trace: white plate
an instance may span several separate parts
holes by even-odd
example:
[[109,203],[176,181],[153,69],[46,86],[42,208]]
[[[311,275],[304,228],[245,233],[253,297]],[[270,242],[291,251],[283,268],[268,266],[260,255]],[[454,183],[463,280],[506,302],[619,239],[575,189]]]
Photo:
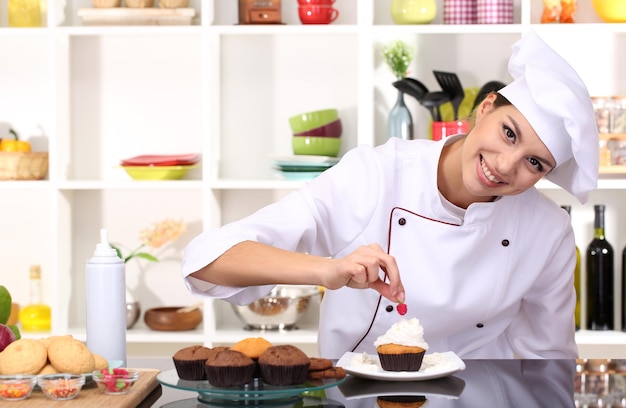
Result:
[[376,398],[380,396],[423,396],[429,399],[439,398],[452,399],[458,399],[461,395],[465,387],[465,382],[463,379],[453,376],[420,382],[410,381],[403,382],[393,381],[372,381],[365,379],[358,378],[354,376],[349,376],[346,381],[339,385],[339,389],[347,400],[355,399]]
[[330,167],[335,164],[340,160],[338,157],[321,156],[311,155],[292,155],[288,156],[273,156],[274,163],[280,166],[297,166],[301,167],[306,166],[311,166],[318,167],[323,166]]
[[[345,369],[347,373],[358,377],[377,380],[390,381],[417,381],[428,380],[448,376],[466,368],[465,363],[453,352],[425,354],[422,366],[419,371],[415,372],[402,371],[400,372],[384,371],[380,366],[378,355],[369,355],[365,353],[360,353],[346,352],[339,360],[336,365]],[[354,366],[352,361],[355,357],[366,356],[372,364],[371,371],[370,367]]]

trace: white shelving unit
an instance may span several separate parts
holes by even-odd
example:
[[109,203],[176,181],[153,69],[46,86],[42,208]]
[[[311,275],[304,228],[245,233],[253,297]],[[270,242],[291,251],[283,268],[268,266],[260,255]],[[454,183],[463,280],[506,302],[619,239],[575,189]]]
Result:
[[[236,220],[300,187],[301,183],[281,179],[270,170],[271,155],[291,153],[288,117],[299,112],[328,107],[339,108],[344,128],[342,153],[360,144],[378,145],[385,141],[385,117],[395,98],[392,75],[381,60],[380,46],[391,39],[403,39],[415,45],[417,53],[409,74],[435,89],[434,69],[456,71],[465,87],[478,87],[490,80],[508,81],[507,64],[511,46],[526,30],[535,29],[574,64],[594,95],[626,95],[626,81],[622,78],[626,55],[617,51],[626,48],[626,24],[602,24],[587,2],[581,2],[576,25],[538,25],[542,0],[516,0],[514,25],[442,25],[442,0],[436,20],[430,25],[397,26],[392,23],[387,2],[374,0],[337,0],[340,17],[329,26],[310,26],[299,24],[296,2],[283,2],[283,25],[237,26],[237,2],[191,0],[197,14],[191,26],[154,26],[82,27],[77,9],[92,6],[89,0],[49,4],[46,27],[29,29],[7,28],[6,13],[0,13],[0,84],[0,135],[10,126],[32,142],[35,149],[50,151],[49,179],[30,182],[0,182],[0,229],[2,236],[0,282],[8,286],[17,302],[28,303],[28,266],[33,262],[43,265],[46,301],[53,307],[53,333],[84,337],[84,264],[93,251],[100,227],[107,227],[112,241],[129,249],[138,243],[138,231],[165,217],[184,218],[189,230],[180,240],[157,254],[162,261],[156,264],[129,263],[128,286],[144,308],[194,304],[180,277],[180,261],[185,244],[202,230]],[[176,349],[182,344],[227,344],[247,336],[223,302],[206,301],[204,325],[192,333],[166,333],[147,330],[142,321],[128,333],[129,352],[139,354]],[[120,159],[140,154],[191,153],[203,153],[202,169],[191,173],[181,182],[134,182],[117,166]],[[620,255],[626,240],[626,214],[621,210],[626,200],[626,180],[618,176],[604,177],[590,202],[607,204],[608,240],[615,245],[617,276],[621,266]],[[578,243],[582,249],[591,238],[593,206],[582,206],[547,182],[539,185],[556,202],[573,205],[572,215]],[[315,350],[317,317],[314,307],[297,331],[265,333],[270,341],[296,343]],[[579,333],[577,337],[583,353],[591,355],[609,343],[616,354],[626,354],[626,333]],[[409,100],[417,132],[428,132],[428,111]],[[621,279],[616,277],[616,291],[621,299]]]

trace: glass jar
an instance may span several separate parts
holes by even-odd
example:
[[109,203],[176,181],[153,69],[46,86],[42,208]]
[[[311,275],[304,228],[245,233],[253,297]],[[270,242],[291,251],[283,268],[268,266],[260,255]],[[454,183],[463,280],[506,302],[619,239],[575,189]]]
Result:
[[8,11],[9,27],[38,27],[42,26],[41,11],[41,0],[8,0]]
[[611,132],[611,114],[613,102],[610,97],[601,97],[592,97],[592,103],[595,114],[597,124],[599,133],[603,133],[605,134]]
[[614,96],[612,99],[611,124],[611,133],[616,133],[621,134],[626,133],[626,96]]

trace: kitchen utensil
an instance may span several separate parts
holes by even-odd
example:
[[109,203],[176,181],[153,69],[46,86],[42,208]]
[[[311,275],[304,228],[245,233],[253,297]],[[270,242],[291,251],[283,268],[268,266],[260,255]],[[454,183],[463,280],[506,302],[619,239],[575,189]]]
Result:
[[324,109],[313,111],[305,112],[289,117],[288,119],[290,127],[293,133],[298,133],[305,132],[318,127],[325,125],[338,119],[339,117],[337,109],[331,108],[329,109]]
[[432,118],[434,122],[442,121],[441,120],[440,106],[445,103],[450,101],[450,97],[446,92],[440,91],[432,91],[434,92],[429,92],[424,96],[420,102],[421,105],[429,109]]
[[181,154],[177,155],[142,155],[120,160],[122,166],[167,166],[190,165],[197,163],[201,157],[197,154]]
[[597,15],[605,22],[626,22],[626,3],[622,0],[592,0],[593,7]]
[[478,92],[472,110],[475,109],[490,92],[497,91],[507,85],[499,81],[495,81],[490,81],[483,85]]
[[195,329],[202,321],[203,315],[201,309],[195,309],[188,312],[181,313],[177,312],[182,307],[155,307],[147,310],[144,315],[144,321],[149,328],[153,330],[164,331],[185,331]]
[[203,302],[199,302],[190,306],[184,307],[181,308],[176,311],[178,313],[187,313],[193,311],[202,307],[203,306]]
[[448,95],[453,108],[454,120],[458,120],[458,109],[465,95],[463,87],[456,73],[437,71],[433,71],[437,81],[443,90]]
[[395,88],[404,93],[412,96],[419,101],[421,101],[425,95],[429,92],[427,88],[423,83],[416,79],[408,77],[403,78],[403,79],[396,81],[392,84]]
[[245,325],[246,329],[261,329],[270,330],[285,329],[287,330],[295,328],[297,323],[308,308],[312,297],[321,294],[316,286],[304,285],[276,285],[268,295],[257,300],[248,305],[241,306],[232,304],[233,310]]
[[299,6],[298,9],[299,17],[302,24],[329,24],[336,20],[339,15],[339,11],[331,6],[325,5],[306,5],[304,6]]
[[342,140],[341,138],[333,137],[299,136],[292,136],[292,145],[293,153],[297,155],[312,155],[336,157],[340,151]]
[[187,165],[185,166],[121,166],[133,180],[149,180],[153,181],[160,180],[178,180],[184,177],[190,169],[199,167],[194,165]]
[[329,137],[341,137],[343,129],[341,119],[339,118],[336,120],[316,128],[314,128],[304,132],[293,133],[293,136],[306,136]]

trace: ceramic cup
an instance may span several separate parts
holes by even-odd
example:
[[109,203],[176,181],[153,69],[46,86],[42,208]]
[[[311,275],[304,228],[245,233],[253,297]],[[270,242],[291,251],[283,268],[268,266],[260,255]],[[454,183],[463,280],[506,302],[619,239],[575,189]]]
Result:
[[298,4],[301,6],[312,5],[323,5],[330,6],[334,4],[335,0],[298,0]]
[[339,11],[331,6],[323,5],[307,5],[305,6],[299,6],[299,15],[300,19],[303,24],[328,24],[336,20],[339,15]]

